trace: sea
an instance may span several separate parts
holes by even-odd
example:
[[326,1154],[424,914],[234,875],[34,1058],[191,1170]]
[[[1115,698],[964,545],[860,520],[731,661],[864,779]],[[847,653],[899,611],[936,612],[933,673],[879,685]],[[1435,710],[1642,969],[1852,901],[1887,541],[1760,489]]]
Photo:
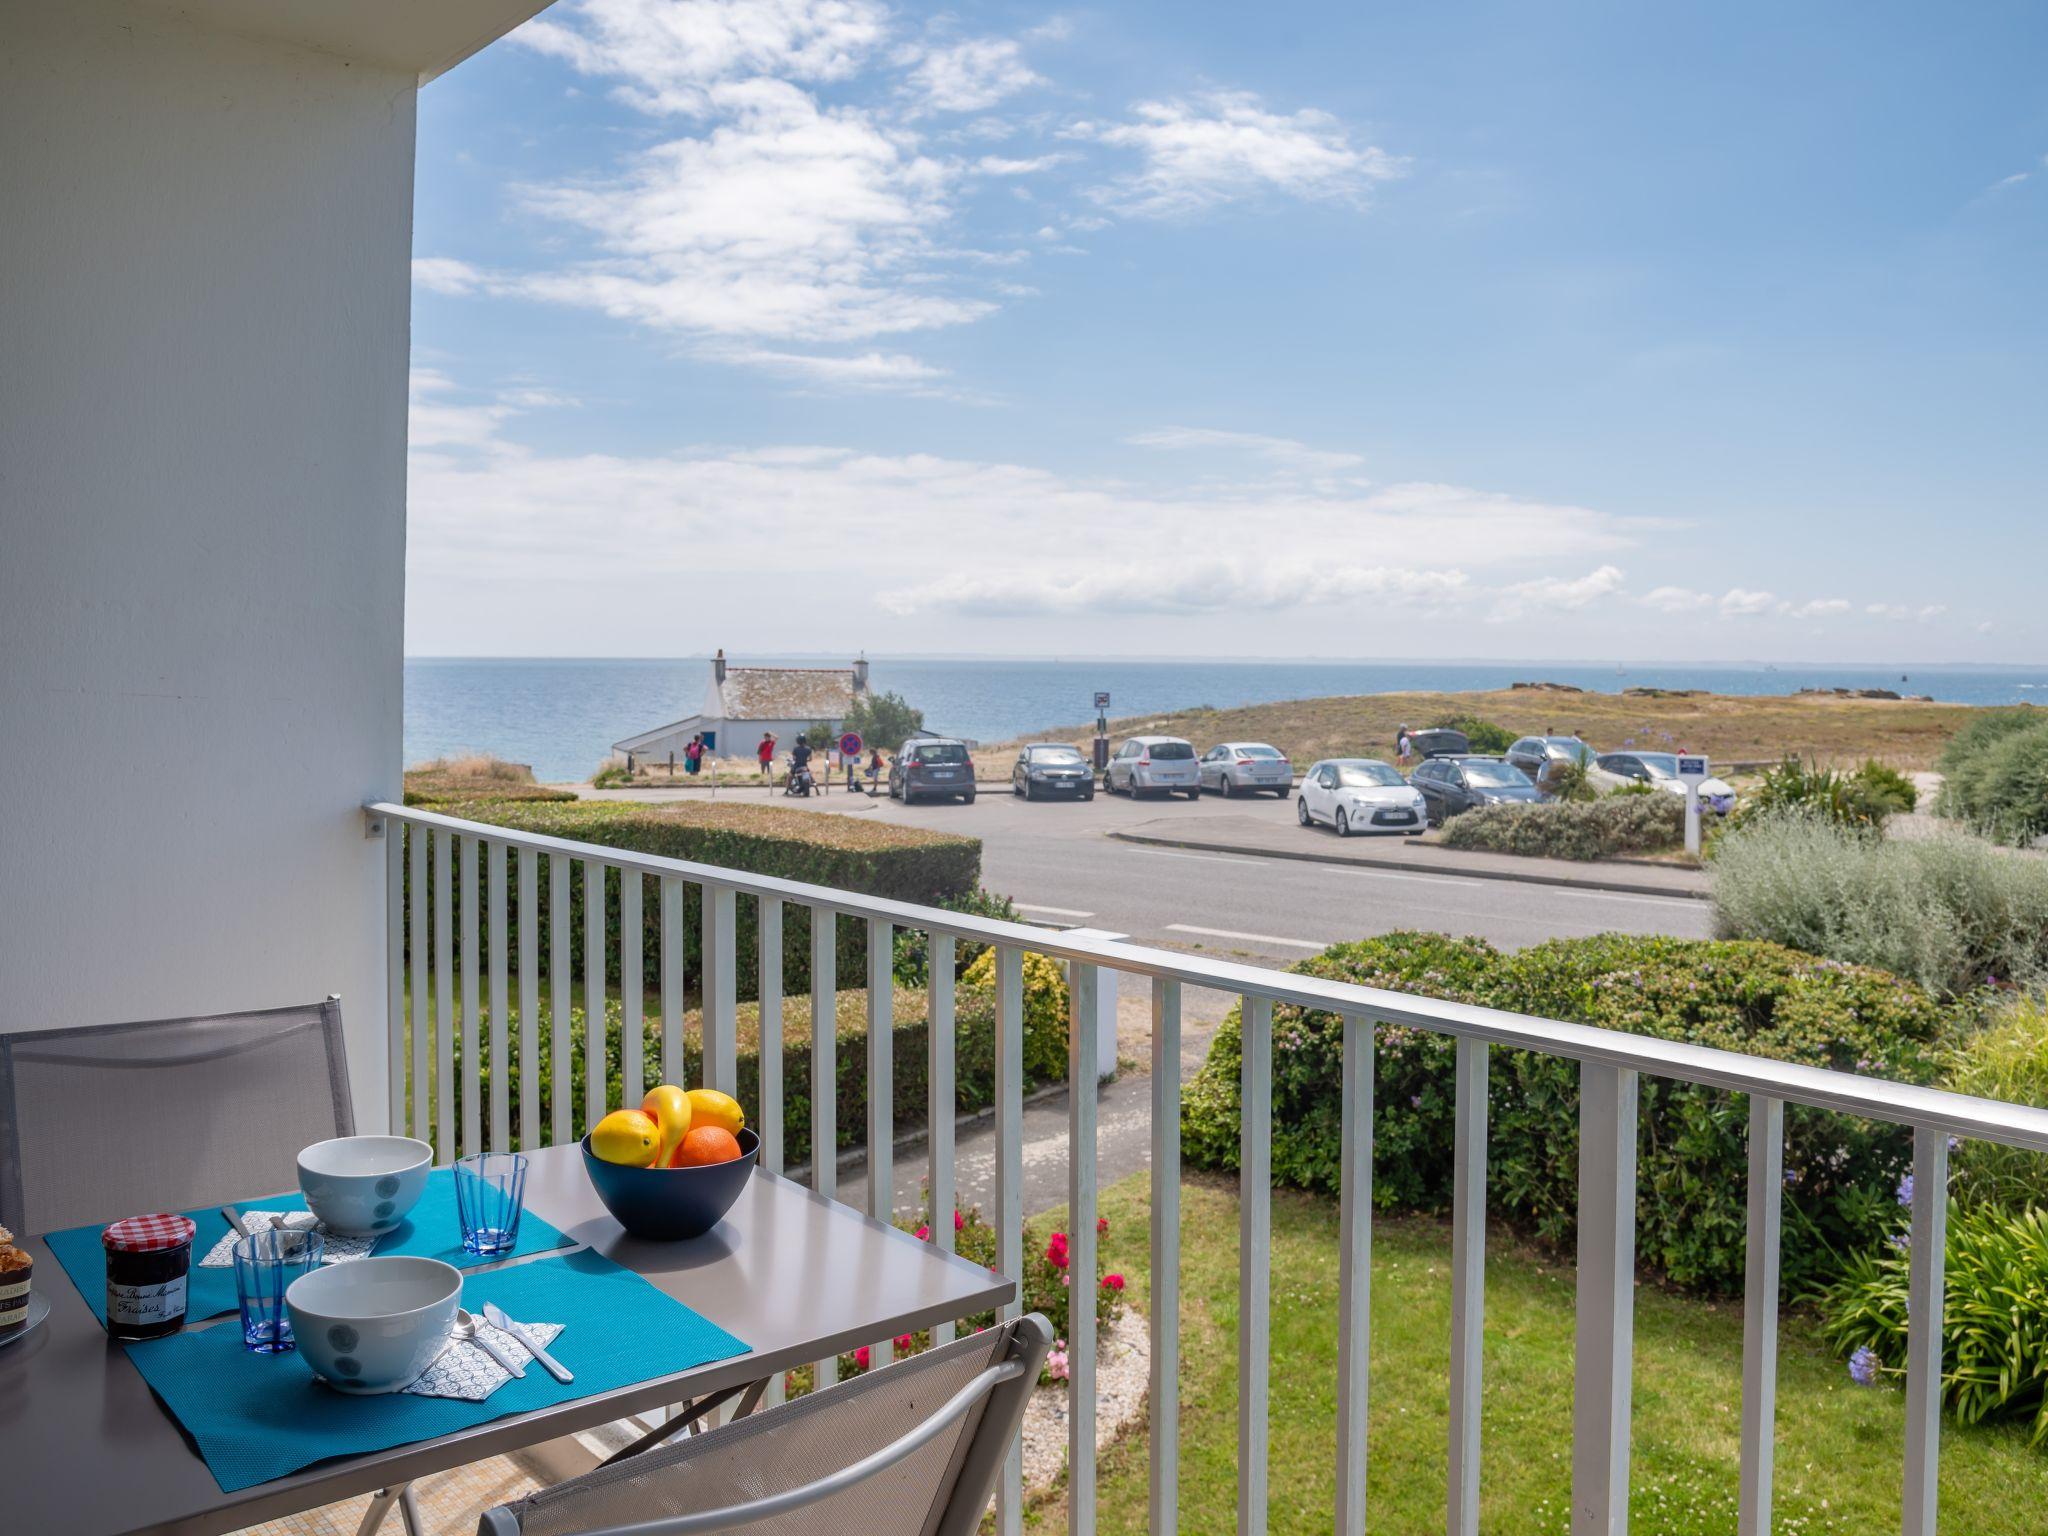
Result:
[[[1804,687],[1882,687],[1975,706],[2048,701],[2048,667],[1862,666],[1786,663],[1687,665],[1571,662],[1229,661],[871,657],[871,686],[901,693],[935,729],[977,741],[996,742],[1094,718],[1094,694],[1108,692],[1112,719],[1181,709],[1396,691],[1497,690],[1517,681],[1550,681],[1608,693],[1628,687],[1688,688],[1735,695],[1786,694]],[[543,782],[585,780],[597,769],[616,740],[686,717],[699,709],[707,680],[707,659],[482,658],[417,657],[405,662],[404,752],[407,764],[475,751],[530,765]],[[846,657],[748,657],[772,665],[846,665]]]

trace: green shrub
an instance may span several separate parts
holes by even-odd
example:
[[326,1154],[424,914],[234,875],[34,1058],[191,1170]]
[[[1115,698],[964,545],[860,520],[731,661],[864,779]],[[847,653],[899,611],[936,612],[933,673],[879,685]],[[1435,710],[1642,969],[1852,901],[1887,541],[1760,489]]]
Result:
[[1878,759],[1866,759],[1850,776],[1862,793],[1873,803],[1886,809],[1887,814],[1909,814],[1918,806],[1918,789],[1909,777]]
[[[1948,1086],[1965,1094],[2048,1109],[2048,1002],[2039,997],[2014,998],[1980,1030],[1969,1036],[1955,1053],[1948,1072]],[[2013,1211],[2048,1202],[2048,1154],[1969,1138],[1961,1143],[1953,1158],[1957,1194],[1968,1202],[1996,1205]]]
[[[1398,934],[1332,948],[1293,967],[1296,972],[1793,1061],[1926,1083],[1936,1075],[1941,1012],[1920,988],[1874,971],[1816,959],[1771,945],[1613,936],[1554,941],[1508,955],[1479,940]],[[1645,1075],[1640,1086],[1638,1244],[1641,1261],[1679,1285],[1714,1292],[1739,1290],[1744,1266],[1747,1104],[1739,1095]],[[1892,1220],[1893,1189],[1911,1159],[1908,1130],[1794,1106],[1787,1113],[1788,1214],[1784,1269],[1787,1294],[1800,1294],[1834,1269],[1835,1255],[1868,1245]],[[1493,1051],[1489,1084],[1489,1204],[1544,1241],[1569,1243],[1576,1218],[1578,1066],[1561,1058],[1504,1049]],[[1455,1044],[1449,1037],[1401,1026],[1380,1028],[1376,1056],[1375,1203],[1390,1208],[1445,1210],[1451,1199]],[[1273,1172],[1277,1182],[1332,1192],[1338,1183],[1342,1028],[1337,1015],[1279,1006],[1274,1019]],[[1183,1098],[1186,1155],[1198,1166],[1234,1168],[1238,1158],[1240,1023],[1233,1011]]]
[[[923,929],[900,929],[895,933],[893,963],[896,981],[901,985],[924,986],[929,976],[929,934]],[[944,898],[936,904],[948,911],[1011,922],[1023,922],[1023,916],[1010,898],[978,888],[964,895]],[[969,940],[958,940],[955,946],[956,975],[966,970],[990,946]]]
[[1919,840],[1877,840],[1812,815],[1783,813],[1748,820],[1720,837],[1713,851],[1713,896],[1718,931],[1725,936],[1766,940],[1838,960],[1873,965],[1911,979],[1940,996],[1961,996],[1990,979],[2028,981],[2048,970],[2048,861],[2010,855],[1980,839],[1958,832]]
[[839,728],[860,735],[866,748],[880,747],[885,753],[892,753],[915,732],[923,728],[924,716],[896,692],[868,692],[856,696]]
[[[855,819],[743,804],[638,805],[587,801],[570,805],[470,802],[438,807],[447,814],[502,827],[923,904],[966,897],[977,889],[981,845],[974,839]],[[787,993],[810,990],[809,909],[785,903],[783,975]],[[736,967],[737,996],[749,999],[758,993],[757,918],[753,897],[737,898]],[[660,985],[661,882],[642,875],[642,980],[651,991]],[[684,893],[682,969],[693,996],[702,976],[702,888],[690,883]],[[837,983],[866,985],[866,923],[846,919],[836,924]],[[552,961],[551,860],[538,855],[537,951],[540,973],[548,976]],[[605,921],[607,982],[619,980],[620,885],[617,876],[606,879]],[[583,873],[575,868],[570,883],[570,950],[580,967],[584,944]],[[507,859],[507,913],[518,913],[519,858],[515,850]],[[464,875],[483,872],[479,849],[476,858],[459,860],[453,872],[457,909]],[[516,920],[508,924],[508,967],[516,972],[523,935]],[[488,933],[479,933],[479,953],[488,959]]]
[[1739,826],[1756,819],[1797,811],[1861,831],[1878,832],[1894,811],[1911,808],[1911,799],[1902,804],[1894,782],[1900,777],[1884,766],[1871,761],[1855,772],[1844,773],[1794,755],[1765,771],[1734,814],[1732,825]]
[[1504,754],[1519,736],[1504,727],[1476,716],[1455,714],[1434,721],[1429,729],[1454,729],[1465,735],[1474,753]]
[[1998,712],[1976,722],[1955,738],[1942,760],[1946,776],[1938,805],[1939,812],[2000,840],[2021,844],[2048,833],[2048,715],[2031,708]]
[[[1026,951],[1022,966],[1024,1033],[1022,1054],[1025,1081],[1034,1084],[1066,1079],[1070,1015],[1069,993],[1061,966],[1047,956]],[[986,949],[961,977],[956,995],[956,1012],[961,1028],[961,1048],[956,1058],[956,1074],[963,1085],[972,1083],[979,1102],[994,1102],[995,951]]]
[[1448,820],[1441,838],[1446,847],[1578,860],[1662,852],[1683,846],[1685,802],[1668,792],[1643,795],[1613,795],[1594,800],[1482,806]]
[[[1945,1403],[1962,1423],[2015,1419],[2030,1422],[2033,1444],[2048,1439],[2048,1242],[2048,1213],[2035,1209],[2020,1213],[1951,1203],[1948,1220],[1943,1335],[1942,1394]],[[1904,1376],[1909,1315],[1910,1250],[1901,1232],[1893,1243],[1854,1255],[1842,1276],[1819,1297],[1824,1336],[1851,1364],[1852,1377],[1864,1385]]]
[[633,778],[631,771],[622,763],[606,762],[595,771],[590,782],[593,788],[600,789],[610,788],[630,784]]

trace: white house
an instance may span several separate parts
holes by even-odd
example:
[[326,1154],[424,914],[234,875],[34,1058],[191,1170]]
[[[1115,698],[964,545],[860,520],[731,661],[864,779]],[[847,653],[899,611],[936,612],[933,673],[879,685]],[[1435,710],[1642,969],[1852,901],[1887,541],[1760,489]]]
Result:
[[672,755],[679,763],[688,742],[701,733],[710,752],[717,757],[752,759],[764,731],[776,736],[779,753],[786,752],[798,734],[823,721],[837,725],[868,686],[868,663],[863,657],[843,668],[729,666],[722,648],[712,658],[702,708],[695,714],[614,743],[613,750],[633,762],[666,763]]

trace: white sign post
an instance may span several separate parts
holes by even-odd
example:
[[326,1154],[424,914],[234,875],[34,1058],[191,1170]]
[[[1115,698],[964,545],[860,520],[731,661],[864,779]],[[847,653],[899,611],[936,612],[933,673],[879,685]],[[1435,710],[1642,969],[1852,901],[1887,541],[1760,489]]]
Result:
[[1701,815],[1700,786],[1709,775],[1709,762],[1705,756],[1680,755],[1677,759],[1677,774],[1685,788],[1685,848],[1688,854],[1697,857],[1701,847]]

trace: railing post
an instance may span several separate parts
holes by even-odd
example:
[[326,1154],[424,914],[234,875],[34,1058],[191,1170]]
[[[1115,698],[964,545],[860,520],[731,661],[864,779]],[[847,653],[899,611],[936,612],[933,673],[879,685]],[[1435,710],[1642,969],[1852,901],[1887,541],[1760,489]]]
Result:
[[[828,1199],[836,1194],[837,1145],[836,1114],[836,911],[815,905],[810,910],[811,1023],[812,1189]],[[833,1356],[815,1364],[814,1385],[822,1388],[836,1381],[837,1359]]]
[[387,1032],[387,1129],[391,1135],[404,1135],[405,1126],[407,1027],[406,1010],[408,989],[405,938],[406,907],[404,858],[407,838],[420,835],[401,821],[389,820],[385,828],[386,872]]
[[490,1151],[511,1151],[510,1142],[508,1026],[509,992],[507,902],[507,847],[502,841],[486,840],[488,875],[488,930],[490,1104]]
[[407,1134],[425,1140],[430,1120],[428,1097],[430,1078],[428,1053],[430,1045],[431,941],[429,930],[431,895],[428,877],[428,847],[432,833],[422,826],[410,829],[408,926],[410,963],[408,973],[410,1053],[411,1059],[411,1123]]
[[1638,1080],[1635,1071],[1586,1060],[1581,1067],[1572,1536],[1626,1536],[1628,1518],[1631,1407]]
[[660,947],[658,969],[662,1015],[662,1081],[679,1086],[687,1086],[684,1034],[685,1012],[684,933],[684,883],[680,877],[662,876],[660,882]]
[[455,839],[446,831],[436,831],[433,840],[434,1014],[436,1074],[435,1113],[432,1139],[435,1163],[443,1165],[453,1163],[456,1153],[454,1041],[456,1036],[452,889]]
[[550,883],[550,964],[549,997],[551,1073],[549,1087],[552,1145],[566,1145],[571,1141],[573,1096],[571,1015],[574,989],[572,931],[572,859],[562,853],[549,855]]
[[779,898],[763,897],[757,899],[759,1085],[757,1109],[761,1142],[760,1167],[779,1175],[784,1171],[783,1014],[783,904]]
[[1239,1410],[1237,1530],[1240,1536],[1263,1536],[1267,1524],[1270,1294],[1270,1175],[1272,1003],[1269,999],[1247,996],[1242,999],[1240,1198]]
[[639,869],[620,866],[620,963],[622,1008],[621,1047],[622,1073],[622,1107],[638,1108],[645,1099],[644,875]]
[[1368,1436],[1372,1184],[1374,1125],[1374,1026],[1370,1019],[1348,1013],[1343,1019],[1343,1049],[1340,1151],[1340,1294],[1337,1462],[1335,1529],[1339,1536],[1362,1536],[1366,1528],[1366,1479]]
[[1068,1519],[1068,1536],[1093,1536],[1096,1516],[1096,1399],[1097,1139],[1099,1070],[1097,997],[1100,978],[1098,966],[1076,960],[1070,968],[1068,1208],[1069,1246]]
[[1944,1353],[1946,1228],[1948,1172],[1947,1134],[1940,1128],[1921,1125],[1914,1132],[1907,1356],[1906,1451],[1902,1529],[1905,1536],[1935,1536],[1937,1523],[1939,1429]]
[[518,864],[519,981],[520,1117],[519,1138],[522,1150],[530,1153],[541,1147],[540,1078],[538,1055],[540,992],[538,969],[540,945],[538,855],[532,848],[520,848]]
[[[885,1224],[893,1220],[893,931],[890,921],[876,918],[867,920],[866,1012],[867,1016],[867,1214]],[[893,1340],[884,1337],[871,1346],[871,1363],[876,1369],[889,1363],[893,1355]]]
[[1177,1492],[1179,1452],[1178,1383],[1179,1371],[1181,983],[1156,977],[1152,984],[1151,1088],[1152,1142],[1151,1150],[1150,1247],[1151,1251],[1149,1528],[1152,1536],[1177,1536],[1179,1526]]
[[1764,1095],[1750,1095],[1744,1341],[1738,1536],[1771,1536],[1780,1274],[1784,1101]]
[[481,1090],[484,1079],[480,1042],[480,924],[478,839],[472,835],[456,839],[461,858],[460,931],[462,1052],[460,1121],[462,1129],[460,1151],[466,1155],[483,1151]]
[[703,1085],[730,1095],[736,1093],[736,894],[731,888],[706,886],[702,896],[702,975]]
[[1487,1148],[1489,1046],[1483,1041],[1461,1037],[1456,1042],[1451,1346],[1447,1528],[1448,1536],[1478,1536],[1485,1265],[1485,1204]]
[[[995,1110],[997,1137],[995,1192],[998,1271],[1018,1286],[1018,1296],[999,1309],[1002,1321],[1021,1315],[1022,1269],[1022,951],[1001,944],[996,948],[995,985]],[[995,1536],[1019,1536],[1022,1516],[1021,1431],[1008,1450],[997,1488]]]
[[607,1110],[608,1020],[606,946],[607,914],[606,865],[592,858],[583,861],[585,937],[584,952],[585,1068],[584,1122],[587,1129],[595,1126]]
[[[954,1252],[956,1079],[955,1072],[956,987],[955,982],[956,942],[952,935],[928,934],[927,1029],[928,1033],[927,1186],[929,1193],[929,1224],[933,1245],[943,1252]],[[935,1346],[951,1342],[955,1332],[953,1321],[941,1321],[933,1326],[932,1339]]]

